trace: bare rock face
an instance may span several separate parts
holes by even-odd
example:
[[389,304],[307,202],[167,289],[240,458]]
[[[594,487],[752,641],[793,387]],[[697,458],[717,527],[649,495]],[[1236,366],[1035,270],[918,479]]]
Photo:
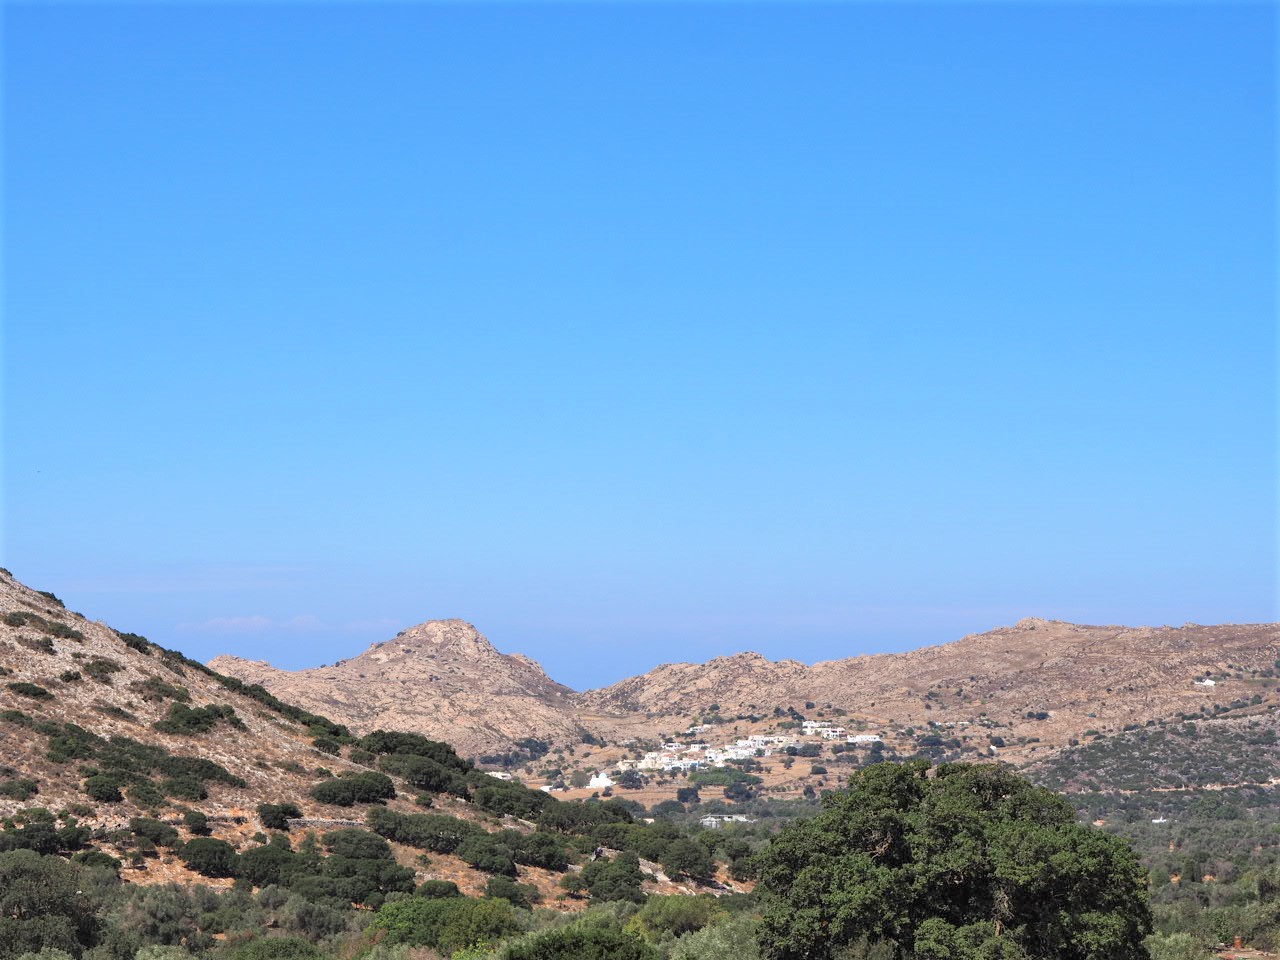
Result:
[[461,754],[480,755],[508,750],[515,741],[530,737],[553,742],[577,741],[582,736],[569,688],[552,681],[537,663],[526,656],[501,654],[474,626],[459,619],[427,621],[373,646],[358,656],[331,666],[297,671],[282,671],[262,662],[221,655],[210,662],[211,668],[249,683],[259,683],[284,700],[328,716],[337,717],[362,734],[378,728],[410,731],[451,743]]

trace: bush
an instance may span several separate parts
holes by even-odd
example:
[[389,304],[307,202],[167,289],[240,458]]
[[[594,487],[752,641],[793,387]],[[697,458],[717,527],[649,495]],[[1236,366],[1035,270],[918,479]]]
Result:
[[161,821],[143,817],[135,817],[130,820],[130,829],[136,836],[146,838],[157,846],[172,847],[178,843],[178,833],[175,828]]
[[183,816],[184,824],[191,833],[196,836],[207,835],[210,831],[208,825],[208,818],[203,812],[192,810],[187,810]]
[[407,754],[395,754],[381,757],[377,765],[383,770],[405,780],[408,784],[431,793],[449,793],[462,797],[468,796],[467,780],[460,772],[429,757]]
[[514,906],[525,909],[531,909],[533,905],[542,898],[536,886],[517,883],[509,877],[503,876],[493,876],[488,881],[485,891],[485,896],[492,899],[505,899]]
[[235,875],[238,859],[237,855],[233,847],[224,841],[211,838],[201,837],[190,840],[178,853],[188,868],[209,877],[230,877]]
[[757,920],[749,913],[745,913],[680,937],[673,945],[670,956],[672,960],[748,960],[760,960],[760,952],[757,939]]
[[300,937],[258,937],[233,947],[227,955],[230,960],[322,960],[323,955],[315,945]]
[[499,953],[500,960],[658,960],[660,955],[656,949],[614,923],[580,921],[564,928],[548,930],[528,936],[509,945]]
[[172,703],[165,718],[152,725],[157,731],[174,734],[193,735],[210,731],[220,721],[226,722],[233,727],[243,729],[243,724],[236,715],[233,707],[214,704],[209,706],[192,708],[181,702]]
[[723,913],[713,899],[705,897],[675,896],[650,896],[632,922],[645,934],[646,938],[655,941],[667,937],[677,937],[698,930],[723,917]]
[[362,772],[323,781],[312,788],[311,796],[319,802],[340,806],[351,806],[357,803],[375,803],[396,797],[394,786],[390,778],[383,774],[372,772]]
[[639,867],[639,858],[634,852],[624,851],[611,860],[605,859],[595,860],[586,864],[576,878],[592,899],[600,901],[611,901],[618,900],[640,903],[645,900],[641,888],[643,877]]
[[113,803],[123,800],[123,795],[121,791],[121,780],[118,776],[111,774],[97,774],[86,779],[83,785],[84,792],[90,797],[98,802]]
[[[929,762],[917,760],[902,764],[875,764],[857,774],[846,791],[826,793],[819,815],[787,825],[760,857],[759,893],[764,906],[761,934],[763,951],[775,957],[815,960],[838,956],[864,938],[872,946],[924,958],[966,958],[1051,955],[1062,960],[1146,960],[1143,939],[1152,931],[1145,872],[1124,840],[1078,823],[1070,803],[996,765],[941,764],[931,776]],[[999,923],[992,919],[992,903],[1003,904]]]
[[385,904],[378,912],[370,928],[386,931],[386,942],[432,947],[447,955],[481,943],[494,943],[519,930],[519,923],[512,904],[505,900],[479,900],[468,898],[425,899],[412,897]]
[[264,828],[275,830],[288,830],[287,819],[302,818],[302,813],[299,807],[294,803],[286,802],[287,803],[276,804],[262,803],[257,808],[257,812]]
[[72,858],[72,862],[91,869],[102,869],[117,872],[122,864],[120,860],[100,850],[92,849],[76,853]]
[[83,672],[98,682],[110,684],[112,675],[123,670],[123,666],[117,662],[106,658],[95,657],[83,665]]
[[38,785],[36,781],[27,777],[0,782],[0,796],[9,797],[20,801],[24,801],[38,793]]
[[451,881],[437,880],[426,880],[415,890],[415,896],[425,899],[442,899],[462,896],[457,884]]
[[258,887],[287,882],[298,863],[298,856],[285,845],[277,843],[269,843],[246,851],[240,855],[236,867],[238,875]]
[[438,853],[453,853],[468,838],[485,832],[481,828],[472,823],[449,816],[437,814],[403,814],[381,808],[375,808],[369,811],[366,821],[370,829],[382,836],[393,841]]
[[453,748],[447,744],[429,739],[417,734],[378,730],[366,736],[359,741],[359,747],[373,754],[403,754],[427,757],[446,767],[465,773],[471,769],[471,765],[457,755]]
[[18,695],[34,699],[52,699],[54,696],[50,691],[36,684],[25,682],[15,682],[7,685],[9,690]]
[[207,790],[203,782],[191,776],[179,776],[169,778],[163,781],[160,788],[165,795],[177,799],[192,801],[199,801],[207,798]]

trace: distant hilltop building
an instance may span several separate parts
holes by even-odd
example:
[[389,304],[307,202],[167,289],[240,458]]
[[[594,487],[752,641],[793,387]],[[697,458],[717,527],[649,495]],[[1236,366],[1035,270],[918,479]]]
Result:
[[1195,685],[1206,687],[1212,687],[1216,686],[1216,681],[1211,678],[1204,678],[1202,679],[1198,679],[1194,681]]
[[605,773],[601,771],[597,771],[595,775],[591,777],[588,783],[588,788],[605,788],[614,786],[615,782]]

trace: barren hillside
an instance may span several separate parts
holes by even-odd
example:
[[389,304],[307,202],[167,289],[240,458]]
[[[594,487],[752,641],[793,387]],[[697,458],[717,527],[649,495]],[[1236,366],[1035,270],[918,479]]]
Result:
[[451,743],[464,754],[476,755],[509,749],[514,742],[531,737],[553,742],[576,741],[582,736],[569,688],[552,681],[537,663],[523,656],[502,654],[470,624],[460,620],[426,621],[372,647],[358,656],[330,666],[298,671],[281,671],[264,662],[221,655],[210,662],[211,668],[251,683],[261,684],[285,700],[337,718],[361,734],[380,727],[410,731]]

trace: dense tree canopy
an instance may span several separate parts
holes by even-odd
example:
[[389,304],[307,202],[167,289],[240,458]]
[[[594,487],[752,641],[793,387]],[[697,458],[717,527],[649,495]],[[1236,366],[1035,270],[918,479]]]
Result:
[[822,814],[784,829],[760,862],[760,891],[766,903],[760,938],[765,955],[776,960],[822,960],[861,942],[906,960],[1144,960],[1143,939],[1152,930],[1143,871],[1129,847],[1120,839],[1076,822],[1071,806],[1051,792],[1033,786],[1001,766],[944,764],[931,771],[926,760],[901,765],[875,764],[854,777],[847,790],[824,795]]
[[83,948],[95,943],[102,922],[95,915],[95,904],[79,890],[80,874],[74,866],[53,856],[42,856],[29,850],[0,853],[0,957],[4,960],[43,949],[57,949],[78,957]]

